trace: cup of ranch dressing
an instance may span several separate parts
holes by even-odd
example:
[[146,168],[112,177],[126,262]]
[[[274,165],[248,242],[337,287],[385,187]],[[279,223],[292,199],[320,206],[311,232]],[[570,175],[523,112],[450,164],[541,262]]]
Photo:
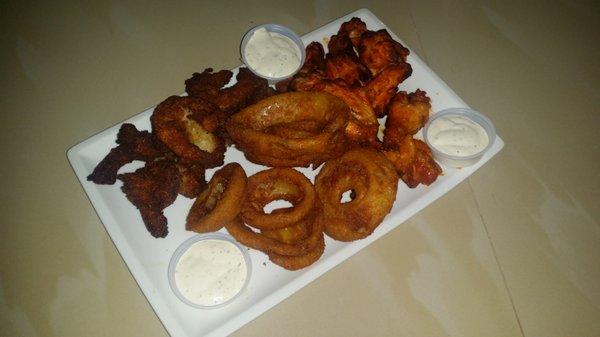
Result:
[[241,57],[244,64],[256,75],[266,79],[272,84],[288,78],[292,76],[300,69],[304,62],[305,58],[305,50],[304,45],[300,37],[289,28],[275,24],[264,24],[255,27],[248,31],[243,37],[240,48]]
[[495,141],[496,133],[493,123],[487,117],[476,111],[466,108],[450,108],[438,112],[432,116],[424,127],[423,132],[424,139],[426,143],[431,149],[436,160],[442,164],[457,168],[467,167],[476,163],[491,147]]
[[231,236],[220,233],[212,233],[208,234],[196,235],[183,242],[174,252],[169,264],[168,271],[169,285],[176,296],[183,302],[193,307],[201,309],[212,309],[221,307],[231,302],[241,294],[248,285],[252,269],[251,260],[247,250],[236,242]]

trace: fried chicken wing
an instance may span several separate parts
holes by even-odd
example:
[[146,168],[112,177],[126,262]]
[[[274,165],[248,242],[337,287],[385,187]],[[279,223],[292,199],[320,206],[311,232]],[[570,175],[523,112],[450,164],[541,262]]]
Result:
[[363,83],[369,80],[370,76],[369,70],[359,62],[357,57],[353,54],[343,53],[337,53],[335,54],[328,54],[326,58],[326,73],[328,78],[332,80],[340,79],[351,86],[359,86]]
[[254,103],[266,97],[271,93],[269,90],[268,81],[255,75],[248,68],[240,68],[236,77],[237,82],[232,86],[225,88],[221,88],[230,81],[232,72],[224,70],[212,74],[212,69],[208,68],[201,74],[195,73],[190,79],[186,80],[186,91],[192,97],[204,100],[213,104],[223,113],[228,116],[238,111],[246,106]]
[[354,90],[348,87],[344,82],[338,81],[324,81],[314,88],[317,90],[327,92],[342,99],[350,108],[352,117],[346,128],[346,136],[355,143],[368,143],[377,142],[377,134],[379,126],[376,116],[367,99],[361,90]]
[[276,86],[277,92],[282,93],[290,90],[295,91],[310,91],[317,84],[321,82],[325,79],[325,54],[323,46],[318,42],[311,42],[306,47],[306,54],[305,61],[298,73],[289,79],[277,83]]
[[213,73],[213,68],[207,68],[201,73],[194,73],[191,78],[185,80],[185,84],[186,92],[191,96],[195,96],[216,95],[219,90],[224,86],[229,83],[233,73],[228,70],[223,70]]
[[442,172],[441,167],[435,162],[430,148],[422,140],[414,139],[411,135],[407,135],[391,148],[386,149],[383,152],[387,158],[391,161],[402,180],[406,183],[408,187],[413,188],[419,184],[423,184],[428,186],[435,181]]
[[397,93],[392,99],[388,108],[388,113],[384,133],[384,143],[388,146],[393,146],[398,143],[407,135],[413,135],[425,125],[429,118],[431,107],[430,99],[424,91],[418,89],[413,93],[408,94],[403,91]]
[[402,62],[401,63],[388,66],[368,82],[367,82],[363,88],[365,94],[378,118],[383,117],[386,113],[388,104],[397,91],[397,86],[412,74],[412,68],[408,63]]
[[355,55],[354,48],[351,40],[349,36],[346,32],[341,32],[337,34],[330,37],[328,44],[328,54],[337,54],[344,53],[348,54]]
[[151,235],[155,237],[165,237],[168,233],[167,220],[163,213],[163,209],[170,205],[175,201],[180,185],[180,181],[177,168],[173,162],[165,160],[159,160],[148,164],[132,173],[118,174],[118,178],[123,181],[122,191],[124,192],[128,200],[140,211],[143,221]]
[[349,37],[354,47],[358,47],[360,40],[362,34],[367,31],[366,23],[364,23],[360,18],[354,17],[352,19],[342,24],[339,30],[339,33],[346,33]]
[[123,166],[135,160],[150,161],[160,157],[168,156],[168,149],[147,131],[138,131],[134,125],[127,123],[121,124],[117,137],[117,146],[110,150],[109,154],[99,162],[87,179],[97,184],[114,184],[117,178],[117,172]]
[[362,63],[369,68],[373,76],[374,76],[390,65],[405,62],[409,53],[409,50],[393,39],[385,29],[374,32],[372,31],[366,31],[361,35],[358,48],[359,58]]

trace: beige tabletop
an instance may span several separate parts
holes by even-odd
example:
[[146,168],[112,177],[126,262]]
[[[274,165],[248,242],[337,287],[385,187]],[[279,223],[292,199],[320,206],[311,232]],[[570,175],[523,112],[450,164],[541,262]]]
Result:
[[456,188],[364,250],[338,266],[233,334],[240,336],[600,336],[600,152],[598,139],[600,122],[600,8],[597,2],[529,1],[506,3],[502,1],[250,1],[128,2],[100,1],[45,2],[3,1],[0,6],[1,66],[0,127],[2,181],[0,207],[4,220],[1,227],[0,336],[163,336],[167,335],[108,236],[67,161],[67,148],[183,90],[183,80],[206,66],[224,70],[239,65],[237,48],[242,34],[253,25],[266,22],[282,23],[303,34],[361,7],[367,7],[410,46],[468,104],[492,118],[506,145],[502,152]]

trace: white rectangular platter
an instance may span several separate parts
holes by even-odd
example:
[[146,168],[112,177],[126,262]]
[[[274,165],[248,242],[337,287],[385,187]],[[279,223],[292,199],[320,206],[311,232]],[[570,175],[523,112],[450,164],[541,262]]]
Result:
[[[169,260],[175,248],[195,233],[184,231],[185,218],[193,200],[179,196],[173,205],[164,210],[169,222],[169,235],[164,239],[155,239],[146,230],[139,213],[120,190],[121,182],[111,185],[97,185],[86,180],[95,165],[114,147],[119,124],[101,132],[71,148],[68,152],[68,158],[87,195],[111,238],[152,307],[168,331],[173,336],[220,336],[229,334],[247,323],[382,236],[453,188],[483,165],[503,148],[503,141],[498,136],[490,151],[476,165],[458,170],[442,166],[444,173],[432,186],[410,189],[400,182],[396,202],[391,212],[373,234],[365,239],[350,243],[337,242],[327,238],[325,254],[314,265],[296,272],[287,271],[269,262],[267,256],[258,251],[250,250],[253,267],[253,273],[247,290],[231,304],[222,308],[211,310],[194,309],[181,302],[172,292],[168,283],[167,272]],[[412,51],[407,61],[413,66],[413,75],[400,86],[401,90],[411,92],[419,88],[426,91],[432,100],[432,112],[436,112],[449,107],[467,107],[465,103]],[[364,8],[347,15],[303,36],[304,43],[323,40],[337,32],[341,24],[353,17],[360,17],[371,31],[387,28],[376,16]],[[231,147],[226,154],[226,162],[236,161],[242,164],[248,176],[266,168],[247,162],[242,153]],[[149,118],[153,110],[151,108],[126,120],[142,130],[150,130]],[[120,172],[129,171],[139,167],[141,163],[133,163],[122,168]],[[298,169],[314,181],[315,172],[309,169]],[[207,180],[212,176],[214,169],[207,171]],[[406,46],[391,30],[392,36]]]

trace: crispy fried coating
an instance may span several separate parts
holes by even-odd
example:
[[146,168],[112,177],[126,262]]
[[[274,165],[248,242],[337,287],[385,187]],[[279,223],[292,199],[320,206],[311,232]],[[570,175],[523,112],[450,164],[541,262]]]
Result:
[[178,193],[188,198],[195,198],[204,190],[207,185],[205,178],[205,168],[200,165],[186,165],[179,163],[176,164],[179,173],[180,183]]
[[223,164],[225,148],[224,140],[216,134],[208,131],[198,122],[207,116],[221,112],[214,105],[206,100],[192,97],[171,96],[157,106],[151,117],[152,128],[157,137],[173,152],[177,155],[182,163],[201,165],[206,168],[216,167]]
[[323,46],[318,42],[312,42],[306,46],[306,54],[305,61],[298,73],[291,78],[277,83],[276,86],[277,92],[281,93],[286,92],[291,90],[296,91],[310,91],[320,82],[325,79],[325,71],[326,67],[325,62],[325,54]]
[[372,31],[365,31],[361,36],[358,48],[359,58],[362,63],[367,66],[373,75],[376,75],[389,65],[405,62],[409,53],[409,50],[393,39],[385,29],[374,32]]
[[377,135],[379,124],[374,112],[362,90],[358,89],[354,90],[341,81],[324,81],[314,88],[319,91],[324,91],[340,98],[350,107],[351,115],[351,119],[347,125],[345,131],[347,138],[354,142],[359,144],[372,143],[377,141]]
[[392,99],[388,107],[388,116],[386,122],[384,133],[384,143],[389,147],[393,147],[401,142],[406,135],[413,135],[425,125],[429,118],[431,107],[430,99],[424,91],[418,89],[413,93],[408,94],[403,91],[398,92]]
[[207,68],[201,73],[194,73],[191,78],[187,79],[185,83],[186,92],[191,96],[215,95],[222,87],[229,83],[233,73],[228,70],[223,70],[213,73],[213,68]]
[[435,162],[430,148],[422,140],[414,139],[411,135],[407,135],[391,147],[388,141],[388,148],[382,152],[394,166],[401,179],[406,183],[408,187],[413,188],[420,184],[429,185],[435,181],[442,172],[441,167]]
[[342,32],[335,35],[331,36],[328,44],[328,54],[337,54],[342,53],[351,54],[355,54],[353,45],[351,40],[348,34],[344,32]]
[[163,213],[163,209],[173,203],[177,196],[180,182],[177,168],[173,162],[164,160],[159,160],[148,164],[132,173],[118,174],[118,178],[123,181],[122,191],[124,192],[128,200],[138,208],[148,231],[155,237],[165,237],[168,233],[167,220]]
[[412,74],[412,68],[408,63],[402,62],[401,63],[388,66],[368,82],[364,85],[363,89],[374,111],[378,118],[383,117],[386,113],[386,109],[391,99],[397,91],[397,86]]
[[316,71],[325,71],[325,54],[323,46],[318,42],[310,42],[306,47],[306,54],[305,61],[302,67],[299,72],[304,73]]
[[94,169],[92,173],[86,179],[97,184],[114,184],[117,178],[117,172],[122,166],[135,160],[150,161],[160,157],[168,156],[168,149],[147,131],[138,131],[134,125],[125,122],[120,128],[117,135],[117,146],[110,150],[109,154],[104,158],[100,162]]
[[368,69],[358,61],[358,59],[354,53],[351,54],[347,53],[335,53],[333,54],[329,53],[326,58],[326,73],[328,78],[333,80],[340,79],[342,80],[351,86],[359,86],[370,79],[370,73]]
[[354,17],[348,21],[343,23],[340,28],[338,34],[342,33],[346,33],[349,37],[354,47],[358,47],[360,40],[362,34],[367,31],[366,23],[364,23],[360,18]]

